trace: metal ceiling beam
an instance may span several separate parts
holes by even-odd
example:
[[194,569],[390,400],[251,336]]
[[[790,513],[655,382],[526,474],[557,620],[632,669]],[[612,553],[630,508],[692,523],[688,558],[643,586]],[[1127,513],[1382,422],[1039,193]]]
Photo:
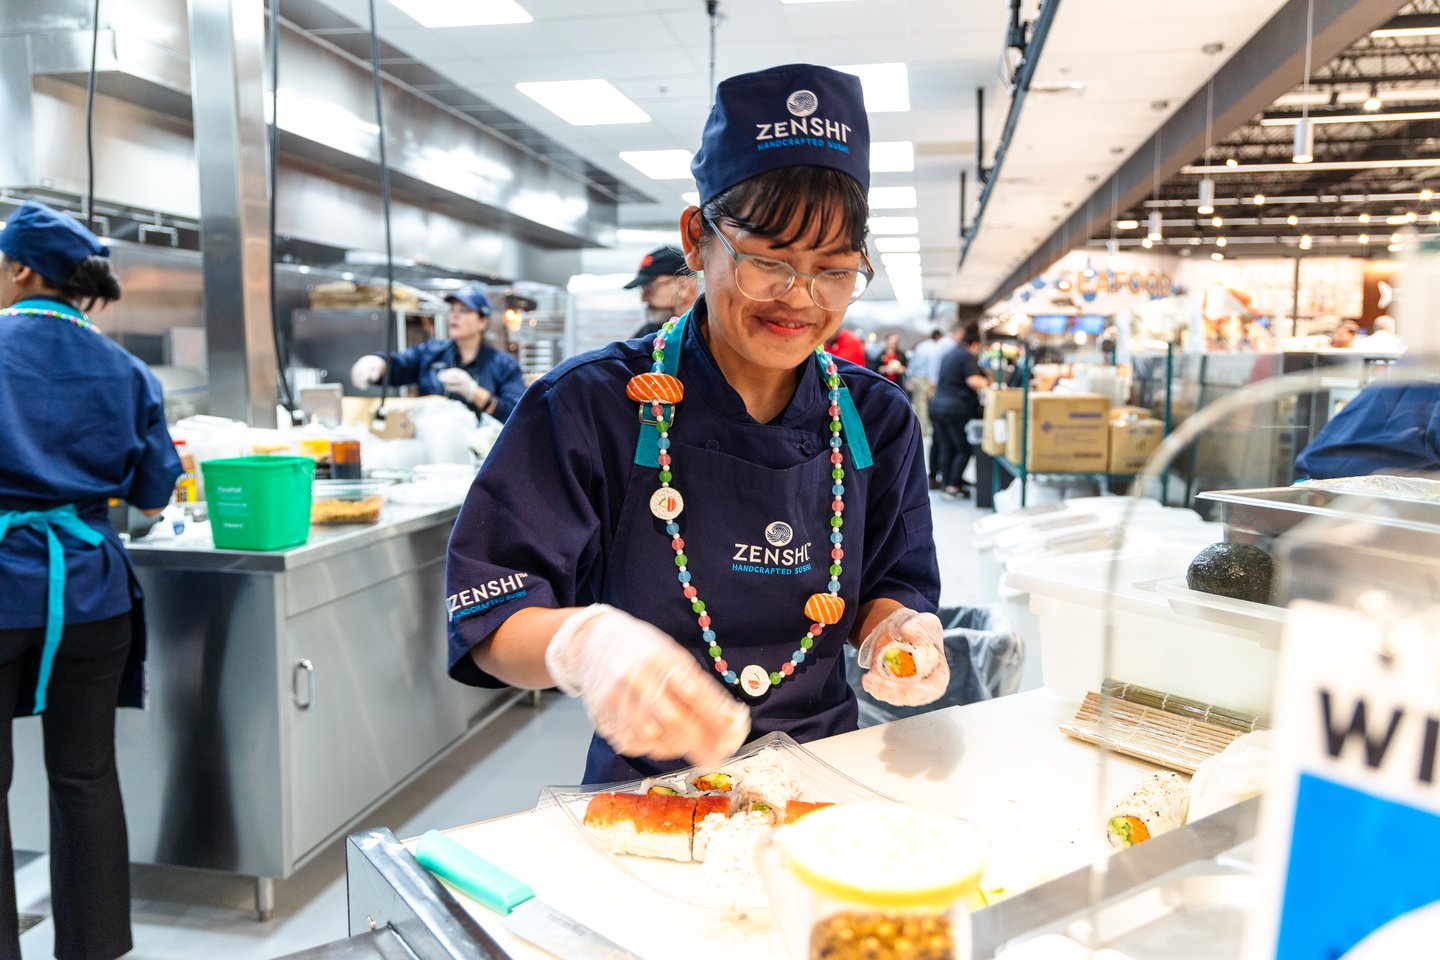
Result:
[[[1117,211],[1134,207],[1151,192],[1158,146],[1158,176],[1163,183],[1204,152],[1206,125],[1206,90],[1202,87],[1108,179],[1049,237],[1043,240],[984,301],[984,306],[997,301],[1042,272],[1072,248],[1080,247],[1103,230],[1108,235],[1112,192],[1118,198]],[[1222,67],[1214,79],[1214,130],[1222,136],[1241,127],[1301,82],[1304,73],[1307,0],[1291,0]],[[1312,61],[1322,65],[1404,7],[1405,0],[1314,0]]]

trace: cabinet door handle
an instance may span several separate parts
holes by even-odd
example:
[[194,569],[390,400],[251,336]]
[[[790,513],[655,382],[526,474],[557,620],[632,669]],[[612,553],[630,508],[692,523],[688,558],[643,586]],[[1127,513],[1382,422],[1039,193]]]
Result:
[[[315,671],[313,661],[306,658],[296,662],[292,674],[292,698],[295,706],[302,710],[310,710],[315,698]],[[304,676],[304,684],[306,691],[306,699],[302,702],[300,698],[302,672]]]

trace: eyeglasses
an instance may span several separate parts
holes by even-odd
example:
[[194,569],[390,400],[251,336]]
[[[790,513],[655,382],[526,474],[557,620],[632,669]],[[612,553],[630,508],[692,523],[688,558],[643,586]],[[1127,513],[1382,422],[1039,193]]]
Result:
[[862,269],[834,269],[813,273],[801,273],[782,260],[738,252],[712,219],[705,215],[705,220],[718,237],[735,262],[736,285],[742,294],[752,300],[763,302],[773,301],[783,297],[800,277],[808,279],[810,296],[817,306],[827,310],[842,310],[862,296],[875,274],[866,253],[862,251]]

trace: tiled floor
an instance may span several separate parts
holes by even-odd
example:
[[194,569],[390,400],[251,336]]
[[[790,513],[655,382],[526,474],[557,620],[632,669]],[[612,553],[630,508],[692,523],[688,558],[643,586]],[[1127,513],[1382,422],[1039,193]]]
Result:
[[[254,919],[252,882],[203,872],[151,867],[133,867],[134,960],[266,960],[348,936],[343,843],[338,842],[288,880],[277,883],[275,919],[263,925]],[[472,822],[532,807],[543,784],[576,782],[580,777],[590,729],[579,703],[548,692],[537,709],[526,702],[512,708],[366,819],[368,824],[386,826],[403,838],[429,829]],[[931,494],[942,583],[942,605],[974,603],[977,566],[971,546],[971,523],[982,513],[969,502]],[[37,857],[17,870],[20,911],[47,915],[46,919],[21,937],[23,960],[44,960],[52,955],[53,925],[48,921],[48,857]]]

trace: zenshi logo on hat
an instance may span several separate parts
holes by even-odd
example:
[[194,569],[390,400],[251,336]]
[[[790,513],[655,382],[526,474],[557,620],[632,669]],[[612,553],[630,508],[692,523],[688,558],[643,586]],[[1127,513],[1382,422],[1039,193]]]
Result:
[[835,169],[848,175],[866,190],[869,184],[869,129],[859,77],[814,64],[790,64],[726,79],[717,88],[715,102],[691,166],[702,201],[706,202],[744,180],[782,167],[817,166]]

